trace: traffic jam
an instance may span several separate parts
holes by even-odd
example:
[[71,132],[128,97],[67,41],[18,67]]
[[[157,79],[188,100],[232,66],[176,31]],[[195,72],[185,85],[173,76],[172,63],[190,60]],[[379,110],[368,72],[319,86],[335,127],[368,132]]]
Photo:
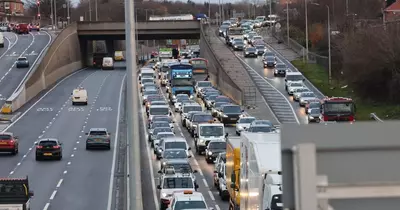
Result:
[[[226,166],[227,158],[239,157],[240,144],[234,144],[229,143],[236,140],[245,131],[251,133],[279,135],[279,127],[273,124],[268,120],[260,120],[247,114],[228,97],[223,95],[208,79],[207,60],[194,56],[190,59],[189,52],[197,50],[180,51],[181,59],[171,59],[172,55],[164,48],[159,54],[159,58],[154,58],[141,68],[138,76],[143,109],[145,113],[148,144],[152,153],[154,163],[158,176],[155,181],[160,209],[227,209],[231,199],[235,197],[237,190],[229,185],[231,175],[226,175],[225,170],[229,170],[239,176],[237,167],[241,167],[235,159],[235,164]],[[209,175],[212,183],[208,184],[205,177]],[[199,166],[199,163],[206,164],[206,167]]]

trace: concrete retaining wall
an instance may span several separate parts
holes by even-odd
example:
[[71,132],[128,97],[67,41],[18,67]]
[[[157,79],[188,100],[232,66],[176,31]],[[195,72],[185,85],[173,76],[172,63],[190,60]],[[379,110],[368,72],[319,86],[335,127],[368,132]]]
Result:
[[41,92],[52,85],[61,78],[83,67],[80,44],[77,32],[77,26],[75,22],[68,27],[61,31],[49,48],[38,67],[26,81],[24,85],[6,101],[6,106],[11,106],[13,111],[15,111]]

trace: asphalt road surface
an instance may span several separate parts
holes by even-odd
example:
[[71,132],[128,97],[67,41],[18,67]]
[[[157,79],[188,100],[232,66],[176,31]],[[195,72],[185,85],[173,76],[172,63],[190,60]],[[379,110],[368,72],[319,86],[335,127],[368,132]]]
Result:
[[[17,87],[22,81],[25,76],[32,70],[34,65],[39,57],[50,44],[51,42],[51,36],[47,32],[42,31],[38,32],[31,32],[30,34],[18,35],[11,32],[4,32],[8,44],[3,48],[4,52],[0,52],[0,64],[2,67],[0,70],[0,105],[14,92]],[[16,68],[16,61],[18,57],[27,57],[31,66],[27,68]]]
[[[91,70],[81,70],[67,77],[42,97],[22,114],[19,120],[9,126],[7,131],[12,132],[20,138],[19,155],[13,156],[2,155],[0,163],[0,177],[22,177],[29,176],[30,186],[34,191],[35,195],[31,203],[32,209],[53,209],[57,210],[86,209],[100,210],[106,208],[111,199],[109,192],[113,189],[110,181],[115,158],[119,120],[119,114],[121,102],[123,96],[122,91],[123,79],[126,73],[122,68],[113,71]],[[58,138],[63,144],[63,159],[59,161],[35,161],[35,151],[34,142],[38,139],[48,137]],[[112,135],[111,144],[111,150],[85,150],[85,133],[91,128],[107,128]],[[88,91],[89,102],[87,106],[72,106],[70,98],[72,90],[80,85]]]

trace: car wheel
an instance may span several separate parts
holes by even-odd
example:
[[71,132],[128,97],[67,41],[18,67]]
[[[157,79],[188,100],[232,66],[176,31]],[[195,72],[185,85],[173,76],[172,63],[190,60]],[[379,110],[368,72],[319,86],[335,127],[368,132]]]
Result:
[[36,155],[35,158],[36,161],[40,161],[41,160],[40,156]]
[[236,133],[239,137],[240,136],[240,132],[236,131]]
[[62,155],[61,155],[56,159],[58,160],[62,160]]
[[110,150],[111,148],[110,144],[109,146],[108,144],[107,150]]
[[90,148],[87,144],[86,146],[86,150],[89,150]]

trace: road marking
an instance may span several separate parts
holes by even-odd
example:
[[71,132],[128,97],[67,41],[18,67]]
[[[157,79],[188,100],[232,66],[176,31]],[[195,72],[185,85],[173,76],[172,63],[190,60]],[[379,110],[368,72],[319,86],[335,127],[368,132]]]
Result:
[[202,179],[204,184],[206,188],[209,188],[208,184],[206,180],[207,179],[202,178],[204,179]]
[[[115,131],[114,145],[113,148],[113,156],[111,170],[110,180],[109,185],[108,202],[107,206],[107,210],[111,210],[112,200],[113,189],[114,181],[114,176],[116,160],[116,151],[118,144],[119,128],[119,124],[121,111],[122,97],[124,84],[126,77],[126,73],[123,78],[121,83],[119,99],[118,103],[117,114],[117,119]],[[104,83],[100,85],[102,86]]]
[[45,208],[44,206],[43,210],[48,210],[48,209],[50,205],[50,203],[46,203]]
[[18,36],[15,34],[13,35],[17,38],[16,39],[14,43],[11,43],[11,40],[7,38],[5,39],[7,39],[9,43],[8,48],[0,57],[0,59],[5,56],[8,51],[13,47],[14,47],[18,40]]
[[221,210],[220,209],[219,205],[215,205],[215,209],[217,210]]
[[215,198],[212,192],[210,191],[208,191],[209,197],[210,195],[211,200],[215,201]]
[[49,199],[52,200],[53,200],[56,194],[57,194],[57,190],[54,190]]
[[59,188],[61,185],[63,181],[63,179],[60,179],[56,187]]

